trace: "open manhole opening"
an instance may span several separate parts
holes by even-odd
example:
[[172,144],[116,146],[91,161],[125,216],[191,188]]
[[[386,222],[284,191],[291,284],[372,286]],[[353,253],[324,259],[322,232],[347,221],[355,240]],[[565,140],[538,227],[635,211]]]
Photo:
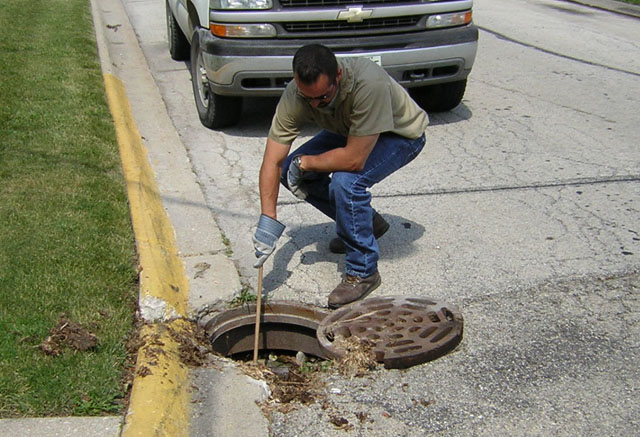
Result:
[[[259,340],[259,362],[265,366],[242,365],[252,360],[254,347],[256,304],[245,305],[220,314],[206,324],[205,330],[215,352],[235,360],[247,375],[257,379],[265,380],[270,387],[270,399],[276,403],[266,402],[260,405],[266,411],[274,409],[287,413],[292,402],[311,404],[323,398],[322,380],[316,376],[318,371],[324,371],[323,365],[329,364],[329,356],[319,343],[316,334],[320,322],[327,317],[328,313],[310,305],[298,304],[282,301],[268,301],[262,304]],[[305,363],[300,363],[297,359],[300,353],[304,353]]]
[[320,322],[317,332],[317,337],[321,345],[331,358],[340,359],[345,355],[345,350],[341,348],[341,342],[336,341],[339,337],[346,338],[356,337],[371,344],[377,362],[384,363],[385,368],[406,368],[435,359],[455,349],[462,339],[463,331],[463,318],[459,310],[454,306],[427,299],[401,296],[390,296],[378,298],[368,299],[348,305],[334,312]]
[[[272,352],[279,353],[283,351],[294,355],[301,352],[310,357],[340,361],[345,357],[348,343],[335,340],[357,338],[369,345],[377,362],[384,364],[385,368],[406,368],[438,358],[455,349],[462,340],[463,332],[463,317],[457,307],[425,298],[401,296],[388,296],[358,301],[330,313],[310,305],[280,301],[268,301],[262,305],[260,330],[258,346],[263,355]],[[254,345],[256,304],[248,304],[220,314],[207,323],[205,330],[215,352],[234,359],[247,361],[252,354]]]
[[[282,301],[269,301],[262,304],[258,347],[261,353],[278,352],[287,352],[294,355],[300,351],[309,356],[324,359],[331,358],[320,344],[316,335],[319,323],[327,317],[328,313],[310,305],[298,304]],[[254,350],[256,304],[249,304],[225,312],[220,314],[207,323],[205,330],[214,351],[224,356],[241,360]]]

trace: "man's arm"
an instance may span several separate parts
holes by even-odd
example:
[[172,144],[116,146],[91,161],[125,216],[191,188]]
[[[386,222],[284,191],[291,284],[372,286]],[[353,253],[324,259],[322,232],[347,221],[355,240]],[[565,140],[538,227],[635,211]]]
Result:
[[329,172],[339,171],[354,172],[362,170],[370,153],[373,149],[379,137],[379,134],[364,136],[349,136],[345,147],[341,148],[337,148],[318,155],[306,155],[301,158],[301,170],[306,171]]
[[290,146],[285,145],[268,138],[267,141],[262,164],[260,170],[259,181],[259,185],[261,205],[261,213],[277,220],[277,214],[276,207],[283,161],[285,160],[289,152]]

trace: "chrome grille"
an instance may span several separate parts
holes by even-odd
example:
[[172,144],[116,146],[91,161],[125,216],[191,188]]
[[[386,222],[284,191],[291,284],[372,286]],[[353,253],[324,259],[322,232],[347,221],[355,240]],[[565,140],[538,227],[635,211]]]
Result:
[[286,31],[290,33],[335,32],[350,30],[348,31],[362,31],[384,29],[390,28],[395,29],[399,27],[415,26],[422,16],[409,16],[405,17],[383,18],[366,20],[355,23],[350,23],[346,21],[312,21],[304,22],[282,23]]
[[280,0],[281,7],[319,7],[326,6],[349,5],[377,4],[382,3],[418,3],[417,1],[405,0],[364,0],[360,1],[348,0]]

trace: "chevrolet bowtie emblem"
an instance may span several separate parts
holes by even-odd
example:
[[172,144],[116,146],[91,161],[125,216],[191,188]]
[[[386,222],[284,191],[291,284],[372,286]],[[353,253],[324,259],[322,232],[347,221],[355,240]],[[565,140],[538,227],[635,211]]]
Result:
[[350,7],[346,10],[340,11],[337,17],[337,19],[341,20],[345,20],[352,23],[355,22],[362,22],[366,18],[370,17],[374,11],[371,9],[363,10],[362,7]]

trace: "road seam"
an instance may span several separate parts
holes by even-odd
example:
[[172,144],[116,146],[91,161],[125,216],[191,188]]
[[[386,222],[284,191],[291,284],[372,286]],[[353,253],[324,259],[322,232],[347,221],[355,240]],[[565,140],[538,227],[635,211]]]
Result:
[[640,73],[611,66],[570,56],[551,50],[536,46],[536,45],[515,39],[504,34],[479,25],[475,26],[482,31],[486,32],[500,39],[529,48],[539,51],[543,53],[588,65],[602,68],[621,73],[640,77]]

